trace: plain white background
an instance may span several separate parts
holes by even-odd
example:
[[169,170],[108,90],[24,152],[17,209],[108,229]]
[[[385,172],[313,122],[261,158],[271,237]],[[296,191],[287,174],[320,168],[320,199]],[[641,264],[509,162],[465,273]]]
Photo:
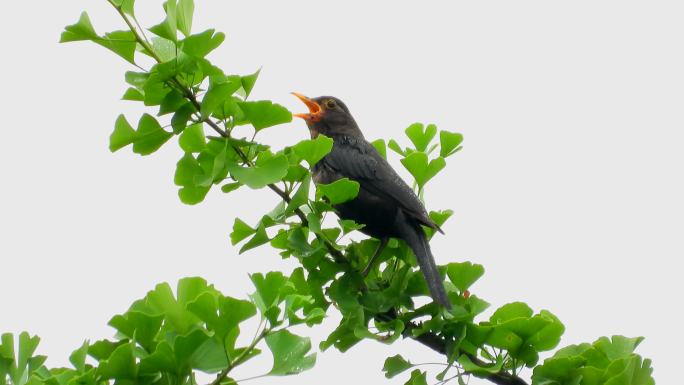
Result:
[[[449,160],[449,168],[433,181],[426,195],[430,209],[453,209],[455,214],[432,244],[439,263],[467,259],[484,265],[488,272],[472,291],[497,306],[517,299],[553,312],[567,325],[563,346],[613,334],[647,337],[637,351],[654,360],[656,381],[665,384],[680,380],[682,267],[684,223],[683,142],[684,71],[682,3],[675,1],[485,1],[471,2],[335,1],[198,1],[194,31],[215,27],[229,35],[226,43],[210,58],[228,72],[246,74],[264,66],[253,98],[271,99],[299,112],[303,106],[287,93],[297,91],[310,95],[331,94],[344,99],[369,138],[402,138],[404,128],[413,121],[430,122],[465,135],[464,150]],[[106,148],[115,117],[123,111],[134,122],[143,110],[119,99],[125,89],[122,72],[132,68],[109,52],[90,43],[57,45],[62,27],[76,21],[81,10],[88,10],[99,33],[124,27],[111,8],[103,1],[14,1],[3,5],[0,110],[2,114],[0,216],[0,331],[27,330],[44,338],[38,352],[50,355],[49,365],[62,365],[82,340],[112,337],[107,321],[158,283],[199,274],[230,295],[243,296],[251,291],[247,272],[292,268],[292,261],[283,261],[267,247],[240,256],[227,238],[236,215],[253,224],[265,206],[278,202],[270,192],[244,189],[228,196],[214,191],[199,207],[180,204],[172,181],[175,164],[181,153],[173,141],[161,151],[143,159],[126,149],[112,155]],[[319,354],[317,367],[297,377],[253,380],[262,384],[369,383],[402,384],[405,376],[385,381],[380,370],[385,356],[401,353],[416,363],[441,359],[412,341],[400,341],[390,347],[366,341],[343,355],[332,350]],[[302,121],[262,131],[261,140],[281,146],[295,143],[308,135]],[[139,18],[148,26],[161,20],[161,1],[139,1]],[[335,316],[309,332],[316,345],[338,322]],[[271,368],[267,357],[245,368],[236,378],[259,374]]]

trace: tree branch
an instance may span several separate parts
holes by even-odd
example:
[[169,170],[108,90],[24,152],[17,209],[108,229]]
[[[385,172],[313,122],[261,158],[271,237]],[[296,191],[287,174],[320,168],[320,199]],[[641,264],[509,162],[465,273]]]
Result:
[[[421,328],[416,323],[409,321],[405,321],[403,336],[406,338],[410,338],[416,341],[438,353],[447,356],[447,351],[446,342],[443,338],[436,334],[431,332],[426,332],[416,336],[413,335],[412,330]],[[523,379],[519,377],[506,372],[501,372],[497,373],[493,373],[483,377],[497,385],[528,385]],[[390,322],[397,319],[396,313],[390,309],[390,311],[376,316],[377,319],[383,322]],[[488,364],[472,354],[465,353],[473,363],[479,366],[485,366]]]
[[[153,49],[133,25],[122,9],[110,0],[107,0],[118,12],[133,33],[137,41],[158,64],[163,62]],[[171,81],[182,93],[185,98],[190,101],[196,110],[200,111],[201,105],[193,93],[188,87],[184,85],[174,76]],[[331,242],[320,235],[316,233],[316,238],[324,245],[336,263],[346,263],[346,259],[343,255]],[[209,117],[205,118],[200,118],[199,121],[208,125],[223,138],[230,138],[230,135]],[[287,203],[291,201],[289,194],[274,184],[268,184],[267,187],[278,195],[281,199]],[[253,164],[242,150],[238,147],[232,146],[245,165],[249,166],[253,166]],[[308,227],[308,221],[305,214],[299,208],[295,208],[294,212],[299,218],[302,224]]]
[[[443,355],[447,354],[445,341],[440,337],[430,332],[415,336],[409,336],[416,341]],[[506,372],[491,373],[484,378],[497,385],[528,385],[523,379],[519,377]],[[472,354],[467,354],[468,358],[474,363],[479,366],[484,366],[487,364]],[[412,328],[417,328],[417,325],[410,322],[406,325],[406,331],[408,331]]]

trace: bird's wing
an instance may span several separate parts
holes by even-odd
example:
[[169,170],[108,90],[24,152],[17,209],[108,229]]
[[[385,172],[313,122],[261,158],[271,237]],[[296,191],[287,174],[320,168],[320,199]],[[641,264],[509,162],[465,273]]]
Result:
[[325,157],[325,163],[341,175],[360,182],[361,187],[385,200],[394,201],[408,215],[424,225],[441,231],[437,225],[430,219],[424,206],[413,191],[371,144],[362,139],[345,137],[336,140],[333,150]]

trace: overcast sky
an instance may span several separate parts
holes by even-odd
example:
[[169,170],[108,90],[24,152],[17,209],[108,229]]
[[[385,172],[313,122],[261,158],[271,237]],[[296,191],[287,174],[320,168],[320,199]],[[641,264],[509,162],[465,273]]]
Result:
[[[665,384],[681,381],[682,259],[684,255],[683,111],[684,103],[683,3],[679,1],[337,1],[197,1],[195,32],[214,27],[227,34],[227,41],[210,59],[230,73],[247,74],[264,67],[252,98],[273,100],[299,112],[303,107],[289,92],[336,95],[346,102],[368,138],[402,138],[404,128],[416,120],[465,134],[464,151],[449,159],[449,167],[430,184],[426,196],[429,209],[453,209],[455,214],[432,243],[438,263],[467,260],[483,264],[488,272],[471,290],[496,307],[518,299],[556,314],[568,327],[561,345],[594,340],[601,335],[646,336],[638,352],[654,360],[656,381]],[[104,49],[89,43],[57,45],[61,29],[87,9],[99,33],[124,27],[105,1],[23,1],[6,2],[0,24],[3,136],[0,142],[0,272],[0,332],[27,330],[44,338],[39,352],[50,356],[49,365],[65,365],[70,352],[83,342],[113,336],[106,322],[159,282],[200,275],[231,296],[243,296],[251,291],[247,273],[292,268],[292,261],[283,261],[266,246],[240,256],[227,239],[235,216],[254,224],[265,207],[278,203],[273,193],[244,189],[229,195],[214,191],[199,207],[180,204],[172,178],[181,151],[173,144],[144,159],[126,149],[112,155],[106,148],[116,115],[123,112],[134,122],[143,110],[119,99],[124,91],[123,72],[132,68]],[[406,376],[385,380],[380,370],[386,357],[400,352],[416,363],[441,359],[415,342],[401,341],[389,347],[366,341],[343,355],[332,350],[319,354],[317,367],[297,377],[254,380],[260,384],[344,384],[349,383],[402,384]],[[291,145],[309,135],[299,121],[262,131],[261,139],[277,146]],[[161,21],[161,1],[139,1],[140,21],[149,26]],[[316,346],[338,322],[335,316],[309,332]],[[271,367],[267,359],[248,366],[237,378],[265,372]]]

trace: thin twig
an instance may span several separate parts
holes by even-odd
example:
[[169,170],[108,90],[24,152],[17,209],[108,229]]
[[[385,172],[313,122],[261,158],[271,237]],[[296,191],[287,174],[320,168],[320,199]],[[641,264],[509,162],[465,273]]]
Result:
[[217,375],[216,379],[208,385],[219,385],[228,375],[233,369],[243,363],[247,356],[253,351],[257,344],[269,334],[272,329],[270,328],[265,328],[252,342],[249,346],[242,351],[240,355],[230,362],[226,368]]

